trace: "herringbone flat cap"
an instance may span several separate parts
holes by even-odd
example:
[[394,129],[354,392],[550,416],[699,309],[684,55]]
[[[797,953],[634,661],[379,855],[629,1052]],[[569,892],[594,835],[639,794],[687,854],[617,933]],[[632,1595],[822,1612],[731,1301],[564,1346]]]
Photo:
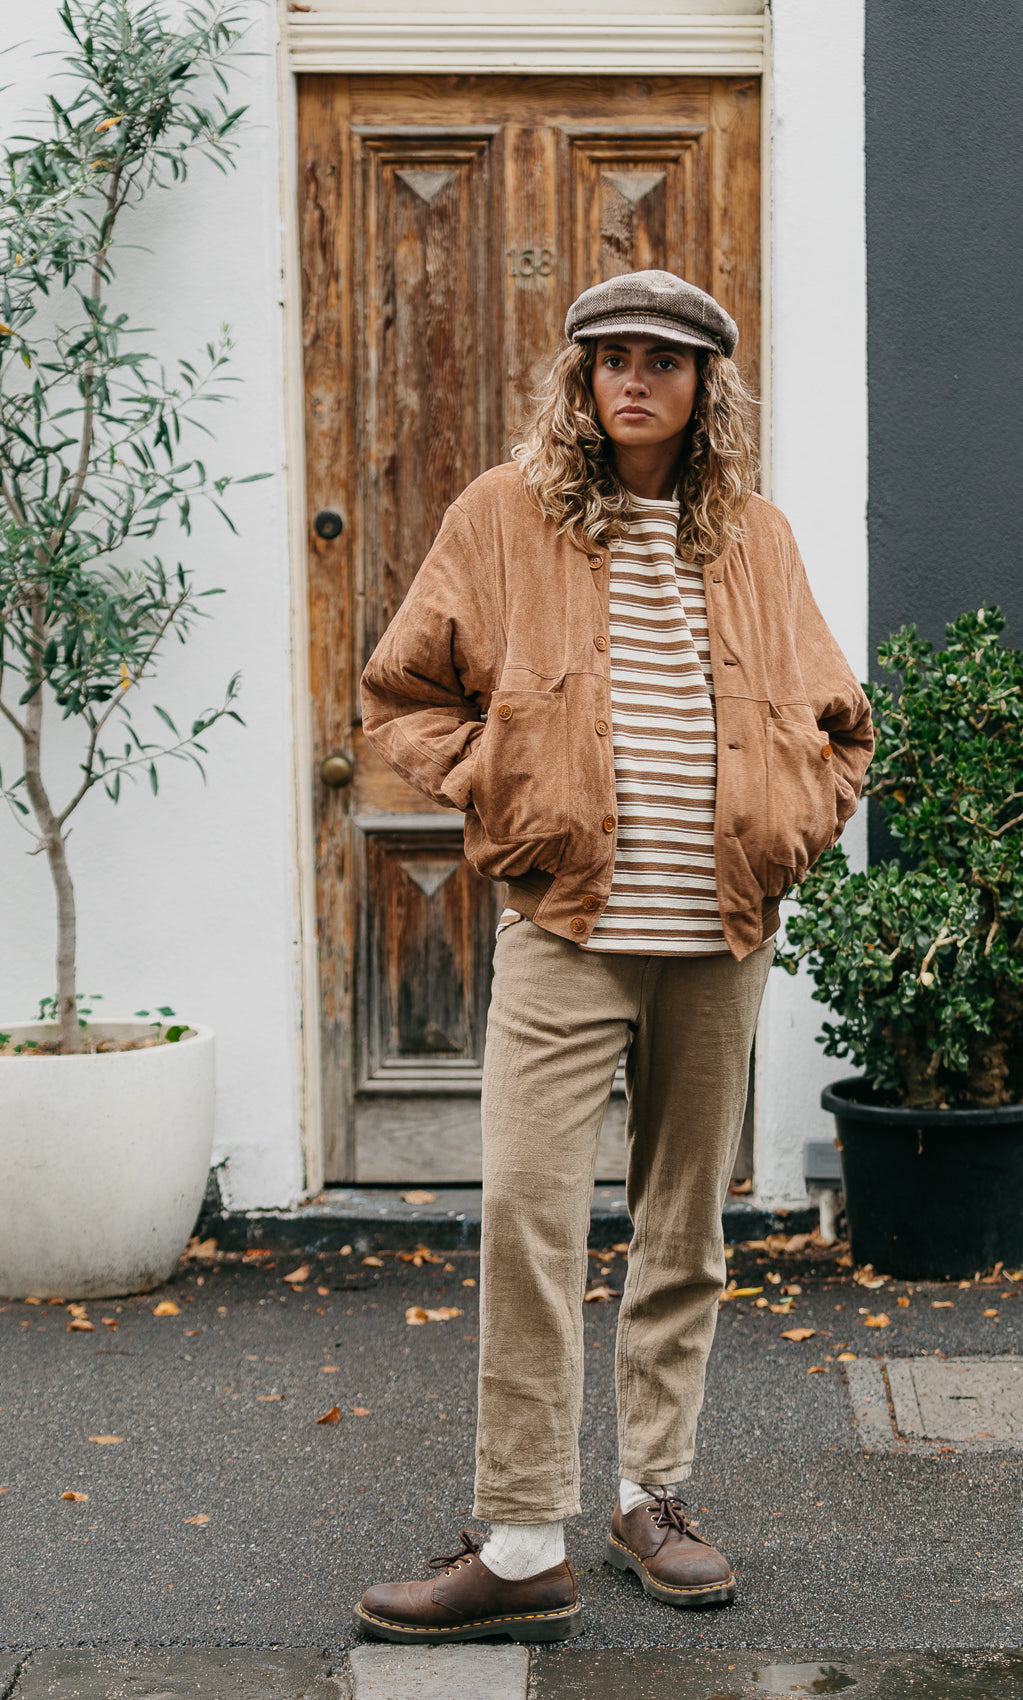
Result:
[[738,326],[713,297],[676,275],[663,270],[643,270],[614,276],[584,291],[569,308],[564,329],[569,340],[579,341],[617,334],[658,335],[671,343],[711,349],[730,357],[738,342]]

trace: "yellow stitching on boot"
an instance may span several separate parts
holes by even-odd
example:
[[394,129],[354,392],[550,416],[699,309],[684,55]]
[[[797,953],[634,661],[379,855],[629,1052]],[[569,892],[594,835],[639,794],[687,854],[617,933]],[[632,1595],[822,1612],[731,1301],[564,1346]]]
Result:
[[687,1586],[679,1586],[662,1582],[650,1572],[641,1558],[617,1539],[613,1533],[609,1533],[608,1540],[621,1551],[637,1562],[654,1585],[667,1591],[683,1594],[702,1593],[714,1588],[725,1587],[735,1582],[735,1573],[730,1573],[726,1581]]
[[403,1630],[410,1633],[441,1634],[464,1628],[483,1627],[490,1625],[529,1621],[554,1620],[571,1616],[581,1608],[578,1603],[573,1606],[559,1609],[551,1612],[508,1615],[479,1620],[467,1620],[447,1626],[419,1626],[403,1623],[399,1620],[384,1619],[366,1611],[360,1606],[355,1608],[357,1615],[368,1621]]

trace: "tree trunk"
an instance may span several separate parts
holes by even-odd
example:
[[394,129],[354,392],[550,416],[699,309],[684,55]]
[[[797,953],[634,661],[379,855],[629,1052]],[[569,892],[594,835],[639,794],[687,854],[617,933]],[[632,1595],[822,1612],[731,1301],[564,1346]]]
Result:
[[58,833],[47,844],[47,855],[56,891],[58,914],[57,975],[58,1014],[61,1026],[61,1053],[65,1054],[81,1052],[85,1047],[78,1018],[76,988],[76,913],[73,887],[67,862],[65,844],[62,836]]
[[[23,734],[26,789],[35,814],[53,878],[57,901],[57,994],[61,1052],[65,1054],[81,1053],[85,1048],[78,1020],[76,989],[76,916],[73,888],[67,862],[65,841],[42,780],[41,753],[43,691],[41,686],[28,701]],[[33,619],[40,655],[45,641],[43,597],[37,594],[33,604]]]

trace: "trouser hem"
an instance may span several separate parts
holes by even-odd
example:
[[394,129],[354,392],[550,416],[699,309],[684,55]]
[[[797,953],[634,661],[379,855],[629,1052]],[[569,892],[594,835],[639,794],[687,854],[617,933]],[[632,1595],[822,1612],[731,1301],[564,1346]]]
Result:
[[693,1463],[681,1464],[673,1468],[648,1470],[622,1463],[619,1467],[619,1480],[631,1481],[643,1486],[668,1486],[690,1480],[693,1469]]
[[581,1514],[581,1505],[578,1498],[563,1502],[560,1508],[546,1503],[542,1505],[525,1505],[503,1499],[477,1495],[473,1506],[472,1517],[494,1524],[529,1525],[561,1522]]

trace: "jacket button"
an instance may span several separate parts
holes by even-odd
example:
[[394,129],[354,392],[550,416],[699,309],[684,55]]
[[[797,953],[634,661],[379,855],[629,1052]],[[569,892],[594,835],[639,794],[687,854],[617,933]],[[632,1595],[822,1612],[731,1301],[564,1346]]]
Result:
[[602,565],[603,559],[601,555],[597,554],[594,554],[589,557],[590,565],[593,567],[598,567]]
[[509,704],[505,703],[500,705],[497,711],[499,718],[505,721],[511,720],[513,713],[513,709]]
[[571,930],[577,934],[585,932],[587,928],[587,923],[581,916],[576,916],[571,919],[570,926]]
[[607,646],[607,639],[601,635],[594,636],[594,646],[600,651],[606,650]]
[[822,757],[827,760],[832,758],[833,751],[830,743],[823,746],[821,752]]
[[603,829],[606,833],[610,833],[614,831],[617,825],[616,818],[610,814],[604,817],[602,824]]
[[599,736],[603,736],[607,735],[609,729],[607,723],[602,720],[597,720],[595,723],[595,730]]
[[591,895],[586,895],[581,902],[581,906],[585,911],[590,912],[596,911],[599,907],[599,899]]

